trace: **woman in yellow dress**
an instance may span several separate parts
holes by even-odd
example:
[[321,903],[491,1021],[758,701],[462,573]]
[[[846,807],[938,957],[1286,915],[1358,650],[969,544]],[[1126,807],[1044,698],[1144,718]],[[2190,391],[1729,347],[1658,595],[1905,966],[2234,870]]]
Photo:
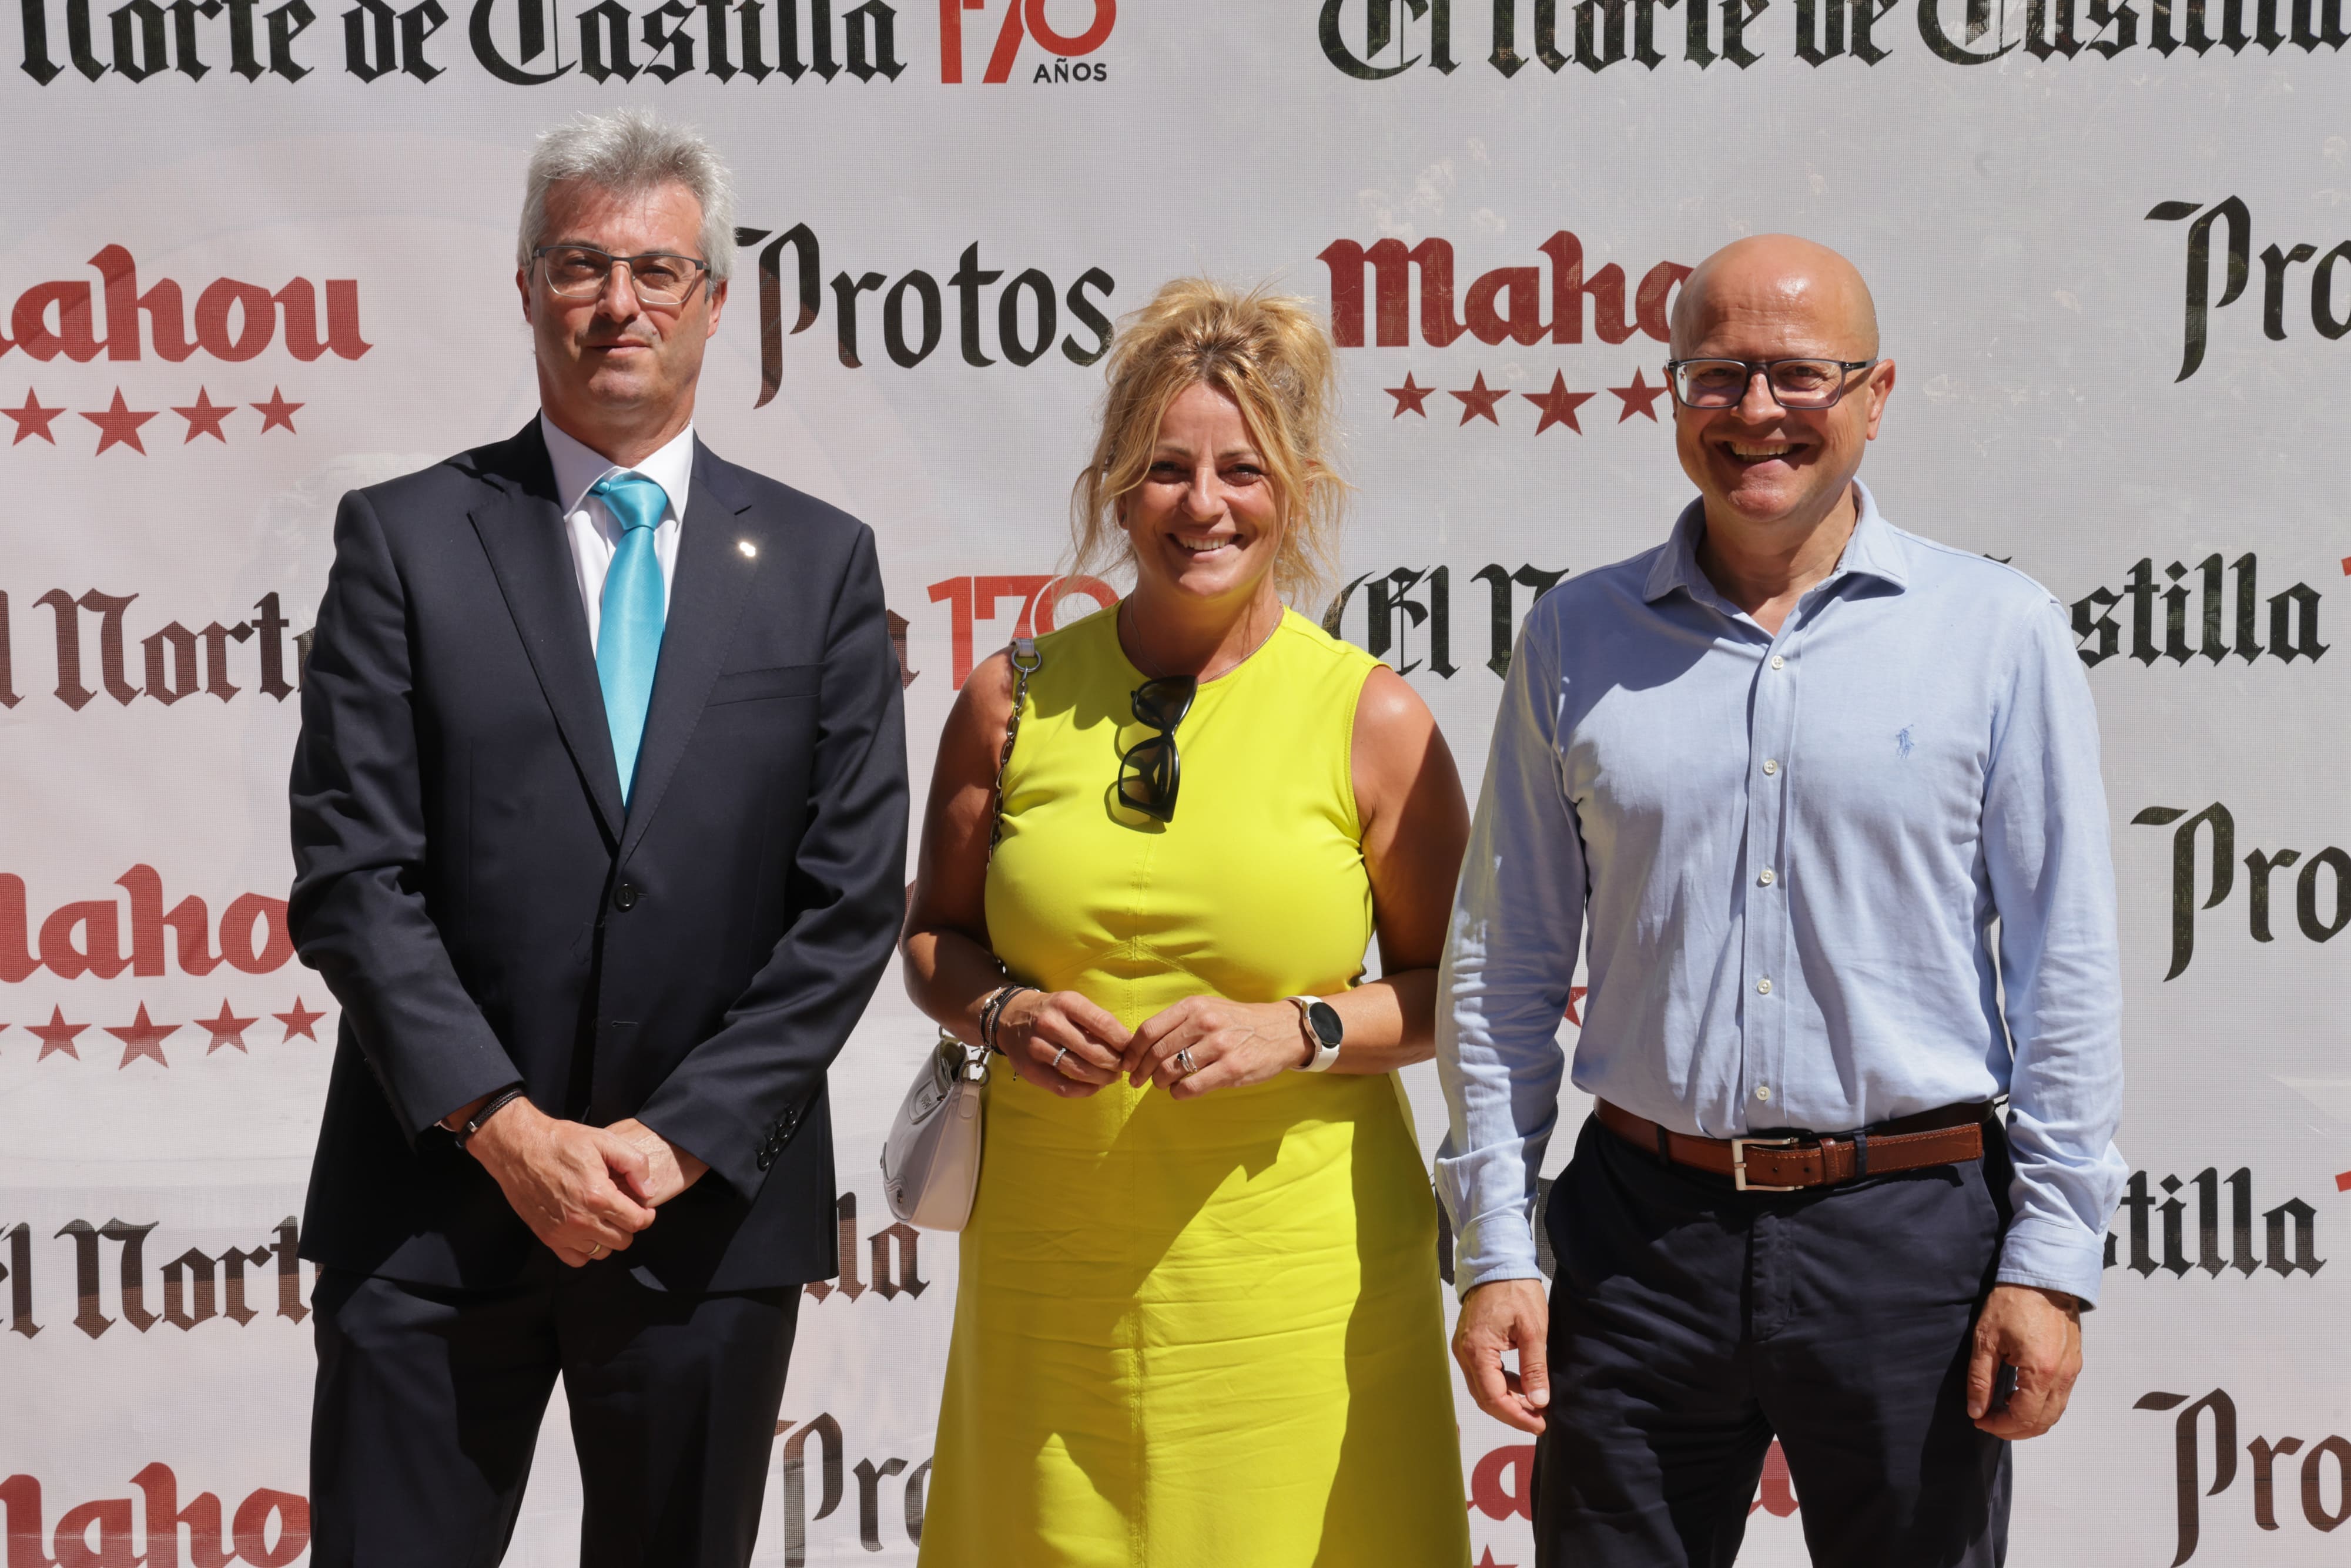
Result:
[[[1303,302],[1186,280],[1167,285],[1113,342],[1102,432],[1072,504],[1081,568],[1121,549],[1135,580],[1121,604],[1038,640],[1025,690],[1007,653],[976,670],[945,727],[904,945],[910,994],[948,1030],[996,1050],[978,1195],[961,1242],[959,1294],[921,1553],[927,1568],[1460,1568],[1469,1545],[1436,1271],[1435,1207],[1395,1070],[1431,1055],[1436,970],[1468,821],[1456,770],[1428,710],[1398,675],[1284,606],[1328,560],[1343,489],[1325,460],[1333,380],[1329,339]],[[1382,976],[1363,981],[1374,936]]]

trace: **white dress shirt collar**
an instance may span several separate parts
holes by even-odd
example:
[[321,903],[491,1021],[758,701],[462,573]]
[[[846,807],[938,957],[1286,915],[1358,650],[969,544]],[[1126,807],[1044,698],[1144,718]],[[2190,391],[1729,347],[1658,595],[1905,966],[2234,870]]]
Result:
[[[559,507],[567,516],[581,509],[589,488],[611,473],[634,472],[659,484],[669,499],[665,517],[682,521],[687,504],[694,458],[694,430],[691,423],[669,442],[634,465],[619,465],[557,427],[542,410],[538,422],[555,475]],[[591,509],[601,517],[605,510],[600,506]]]
[[668,501],[653,531],[653,545],[662,577],[665,613],[674,583],[695,453],[692,425],[633,467],[624,469],[556,427],[542,411],[539,424],[553,469],[565,539],[583,605],[591,651],[601,638],[601,602],[604,581],[625,529],[602,497],[590,493],[594,485],[607,475],[626,472],[639,474],[661,486]]

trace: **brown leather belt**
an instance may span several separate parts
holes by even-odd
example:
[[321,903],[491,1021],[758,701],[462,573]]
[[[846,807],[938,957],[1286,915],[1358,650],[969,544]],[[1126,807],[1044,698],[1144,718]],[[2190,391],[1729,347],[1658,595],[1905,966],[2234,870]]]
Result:
[[1984,1151],[1983,1124],[1993,1113],[1990,1104],[1970,1103],[1947,1106],[1851,1133],[1714,1139],[1672,1132],[1603,1100],[1595,1102],[1595,1113],[1604,1127],[1626,1143],[1675,1164],[1731,1178],[1738,1191],[1787,1191],[1835,1185],[1865,1175],[1884,1174],[1980,1159]]

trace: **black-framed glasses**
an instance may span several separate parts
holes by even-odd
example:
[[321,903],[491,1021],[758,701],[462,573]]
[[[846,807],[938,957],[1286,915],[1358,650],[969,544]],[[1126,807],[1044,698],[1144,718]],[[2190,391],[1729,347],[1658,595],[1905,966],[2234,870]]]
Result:
[[1738,405],[1758,375],[1763,376],[1773,398],[1782,408],[1813,410],[1829,408],[1839,402],[1846,389],[1848,373],[1871,368],[1877,360],[1847,361],[1821,358],[1793,358],[1761,361],[1714,358],[1669,360],[1664,367],[1677,402],[1693,409],[1720,409]]
[[1131,706],[1134,719],[1155,732],[1123,753],[1117,785],[1118,797],[1126,805],[1164,823],[1172,821],[1180,785],[1180,759],[1174,734],[1197,696],[1197,679],[1188,676],[1165,676],[1147,680],[1131,695]]
[[709,263],[699,258],[664,252],[650,252],[621,256],[583,245],[559,244],[538,246],[532,253],[535,260],[545,261],[548,286],[558,298],[579,299],[598,298],[604,290],[614,265],[626,266],[636,297],[644,304],[669,308],[684,304],[698,282],[709,273]]

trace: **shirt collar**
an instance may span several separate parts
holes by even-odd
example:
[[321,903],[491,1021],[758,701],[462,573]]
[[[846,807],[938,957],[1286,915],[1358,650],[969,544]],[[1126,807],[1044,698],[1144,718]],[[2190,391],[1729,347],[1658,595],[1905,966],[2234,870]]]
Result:
[[1874,577],[1898,591],[1907,589],[1908,572],[1899,531],[1881,516],[1867,487],[1856,478],[1853,482],[1860,507],[1856,526],[1840,561],[1840,571]]
[[556,480],[558,502],[566,515],[580,508],[591,486],[611,473],[633,472],[660,484],[668,499],[667,517],[682,520],[686,506],[694,454],[694,430],[691,423],[668,443],[635,465],[623,468],[554,425],[542,410],[539,423]]
[[[1880,514],[1867,487],[1856,478],[1852,482],[1859,506],[1855,526],[1837,566],[1825,582],[1848,573],[1873,577],[1898,590],[1907,589],[1907,576],[1897,531]],[[1680,587],[1701,602],[1719,603],[1719,596],[1696,560],[1696,548],[1704,528],[1703,499],[1692,501],[1678,517],[1669,538],[1653,562],[1644,588],[1644,600],[1653,603]]]
[[1693,499],[1677,519],[1668,539],[1654,559],[1644,591],[1645,601],[1655,602],[1680,587],[1704,601],[1714,597],[1712,588],[1695,559],[1695,548],[1705,526],[1703,499]]

